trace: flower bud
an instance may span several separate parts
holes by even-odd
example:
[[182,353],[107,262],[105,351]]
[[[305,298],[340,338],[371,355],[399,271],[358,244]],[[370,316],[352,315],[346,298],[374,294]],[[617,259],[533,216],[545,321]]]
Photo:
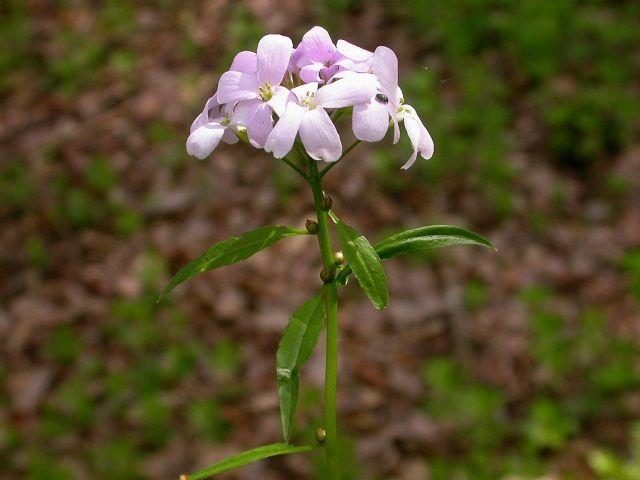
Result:
[[333,254],[335,264],[339,266],[344,264],[345,259],[343,254],[342,251],[338,251]]
[[327,211],[331,209],[333,205],[333,201],[332,201],[331,197],[325,195],[322,200],[322,203],[321,203],[323,210]]
[[320,427],[316,429],[315,434],[316,441],[320,444],[324,444],[326,439],[326,431],[324,428]]
[[335,271],[333,268],[329,268],[325,266],[321,271],[320,276],[321,280],[325,283],[329,283],[333,280],[335,275]]
[[310,219],[307,219],[306,222],[305,226],[308,233],[313,234],[317,233],[318,227],[318,223]]
[[189,480],[189,479],[188,475],[184,474],[181,475],[179,480]]

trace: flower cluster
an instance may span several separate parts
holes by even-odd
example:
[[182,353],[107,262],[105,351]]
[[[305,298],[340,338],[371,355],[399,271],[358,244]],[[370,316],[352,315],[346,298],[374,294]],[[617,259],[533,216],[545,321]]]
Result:
[[418,154],[427,159],[433,155],[434,147],[432,139],[413,107],[406,104],[398,84],[398,60],[393,50],[381,45],[372,52],[340,39],[335,45],[326,30],[317,26],[309,30],[295,50],[290,37],[274,34],[266,35],[259,42],[256,52],[242,51],[236,55],[229,70],[221,76],[217,92],[207,101],[203,110],[194,121],[187,142],[188,154],[204,159],[215,149],[221,140],[231,144],[237,142],[239,137],[247,139],[254,147],[270,152],[277,158],[282,158],[292,149],[298,136],[308,155],[314,159],[329,162],[337,161],[342,156],[343,146],[334,121],[347,107],[352,113],[351,123],[354,135],[359,140],[369,142],[381,141],[392,124],[394,144],[400,139],[399,123],[403,122],[413,148],[411,156],[402,168],[409,168],[415,161]]

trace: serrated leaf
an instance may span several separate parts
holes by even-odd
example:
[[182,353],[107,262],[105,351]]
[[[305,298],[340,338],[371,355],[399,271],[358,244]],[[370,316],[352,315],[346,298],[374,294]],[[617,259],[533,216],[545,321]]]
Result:
[[294,446],[281,443],[277,443],[269,445],[263,446],[243,452],[235,456],[229,457],[206,468],[188,476],[189,480],[202,480],[217,474],[222,473],[240,467],[253,462],[274,456],[288,454],[304,452],[312,450],[317,447],[308,445],[304,446]]
[[313,352],[324,323],[324,298],[322,292],[306,302],[294,312],[289,321],[279,345],[276,356],[278,389],[280,401],[280,410],[283,435],[286,443],[289,443],[292,426],[297,403],[300,367],[307,361]]
[[336,222],[339,240],[343,253],[361,286],[373,304],[376,309],[382,309],[387,305],[388,299],[387,278],[378,255],[373,247],[365,237],[351,226],[345,224],[338,219]]
[[376,244],[375,249],[381,259],[387,259],[399,254],[428,250],[454,245],[468,244],[471,245],[478,245],[493,248],[492,244],[485,238],[480,235],[463,228],[445,225],[435,225],[420,227],[400,232],[389,237]]
[[307,234],[306,231],[287,226],[276,225],[261,227],[245,233],[238,237],[232,237],[214,245],[197,258],[185,265],[171,280],[160,296],[159,301],[179,284],[198,274],[238,262],[245,259],[282,239],[287,237]]

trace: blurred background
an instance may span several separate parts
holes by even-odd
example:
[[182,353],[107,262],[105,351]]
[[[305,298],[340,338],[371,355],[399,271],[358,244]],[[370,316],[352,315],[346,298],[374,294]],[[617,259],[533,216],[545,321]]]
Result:
[[[383,43],[399,53],[402,89],[435,138],[436,155],[405,172],[399,169],[411,152],[408,142],[363,145],[326,178],[338,214],[374,240],[397,229],[431,223],[448,223],[468,227],[490,238],[500,252],[462,246],[386,263],[391,292],[390,308],[377,313],[353,284],[342,292],[340,390],[345,479],[408,480],[582,479],[640,480],[640,79],[640,5],[637,1],[517,0],[434,0],[218,1],[120,0],[88,1],[4,0],[0,10],[0,478],[36,480],[97,479],[171,479],[243,449],[280,440],[275,371],[275,349],[290,313],[319,287],[317,246],[306,237],[287,240],[246,262],[192,279],[159,305],[154,301],[171,274],[214,242],[264,224],[302,225],[313,214],[310,193],[281,162],[245,146],[222,146],[206,162],[187,157],[184,146],[189,126],[238,50],[254,48],[263,33],[285,33],[298,42],[309,26],[324,25],[333,35],[372,50]],[[304,368],[296,442],[309,442],[322,417],[323,345]],[[221,479],[323,479],[323,456],[305,455],[256,463]]]

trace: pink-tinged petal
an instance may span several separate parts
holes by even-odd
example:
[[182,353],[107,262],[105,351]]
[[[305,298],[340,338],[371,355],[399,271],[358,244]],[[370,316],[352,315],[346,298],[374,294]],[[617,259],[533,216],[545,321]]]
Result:
[[398,121],[395,115],[391,115],[393,116],[391,117],[394,130],[393,144],[397,144],[400,138],[400,130],[399,126]]
[[241,51],[235,56],[231,66],[229,70],[234,71],[251,74],[255,74],[257,71],[257,56],[255,52],[247,51]]
[[231,119],[231,125],[236,126],[247,126],[251,118],[254,114],[259,105],[263,103],[262,99],[251,99],[253,100],[243,101],[239,102],[235,107]]
[[275,158],[283,158],[293,147],[303,116],[305,115],[306,109],[294,102],[289,102],[283,114],[269,135],[264,147],[265,151],[272,152]]
[[372,71],[377,76],[380,83],[381,92],[387,96],[392,104],[397,104],[398,70],[398,61],[394,52],[386,46],[379,46],[375,51],[372,60]]
[[318,83],[314,82],[311,82],[306,84],[301,85],[292,89],[291,92],[297,97],[298,101],[302,101],[306,97],[310,96],[315,95],[318,90]]
[[298,62],[297,66],[302,67],[309,62],[318,62],[322,63],[329,62],[333,62],[336,52],[336,48],[328,32],[323,27],[315,26],[305,33],[298,48],[302,52],[302,56]]
[[337,41],[337,51],[342,55],[354,61],[359,62],[364,62],[368,60],[373,54],[373,52],[367,50],[357,46],[347,41],[341,39]]
[[389,113],[386,105],[373,97],[369,103],[355,105],[353,108],[352,123],[353,132],[357,139],[369,142],[376,142],[383,139],[389,127]]
[[256,75],[233,71],[228,71],[221,76],[218,87],[217,98],[220,103],[231,103],[244,100],[259,98],[258,87],[258,83]]
[[287,102],[294,98],[294,95],[287,88],[282,86],[278,86],[273,94],[271,99],[267,102],[274,112],[280,117],[284,113],[286,106]]
[[257,148],[263,148],[267,139],[273,128],[273,122],[272,111],[267,103],[261,103],[257,108],[247,124],[247,133],[251,144]]
[[302,119],[299,132],[303,144],[307,152],[313,159],[331,162],[337,161],[340,157],[342,153],[342,145],[337,131],[329,116],[323,108],[318,107],[306,112]]
[[349,71],[361,73],[367,73],[371,71],[371,59],[363,62],[354,61],[346,57],[343,57],[334,62],[334,65],[342,69]]
[[319,89],[316,95],[318,105],[324,108],[340,108],[368,102],[376,93],[378,83],[374,75],[368,74],[352,74],[344,77]]
[[213,118],[216,111],[220,109],[220,104],[218,103],[216,94],[208,99],[202,111],[196,118],[193,122],[190,128],[190,133],[203,126],[210,122]]
[[218,145],[225,131],[226,127],[214,122],[202,126],[192,132],[189,136],[186,143],[186,148],[189,155],[194,156],[200,159],[203,159],[210,155]]
[[325,67],[323,63],[317,62],[313,62],[301,68],[299,74],[301,79],[306,83],[312,82],[323,83],[323,80],[320,75],[321,70]]
[[280,84],[288,67],[290,58],[293,51],[293,47],[291,39],[285,36],[274,34],[263,36],[258,45],[257,52],[257,74],[259,85],[265,85],[268,83],[274,87]]
[[233,144],[238,143],[239,139],[235,133],[232,128],[226,128],[223,135],[222,139],[225,143],[229,144]]

